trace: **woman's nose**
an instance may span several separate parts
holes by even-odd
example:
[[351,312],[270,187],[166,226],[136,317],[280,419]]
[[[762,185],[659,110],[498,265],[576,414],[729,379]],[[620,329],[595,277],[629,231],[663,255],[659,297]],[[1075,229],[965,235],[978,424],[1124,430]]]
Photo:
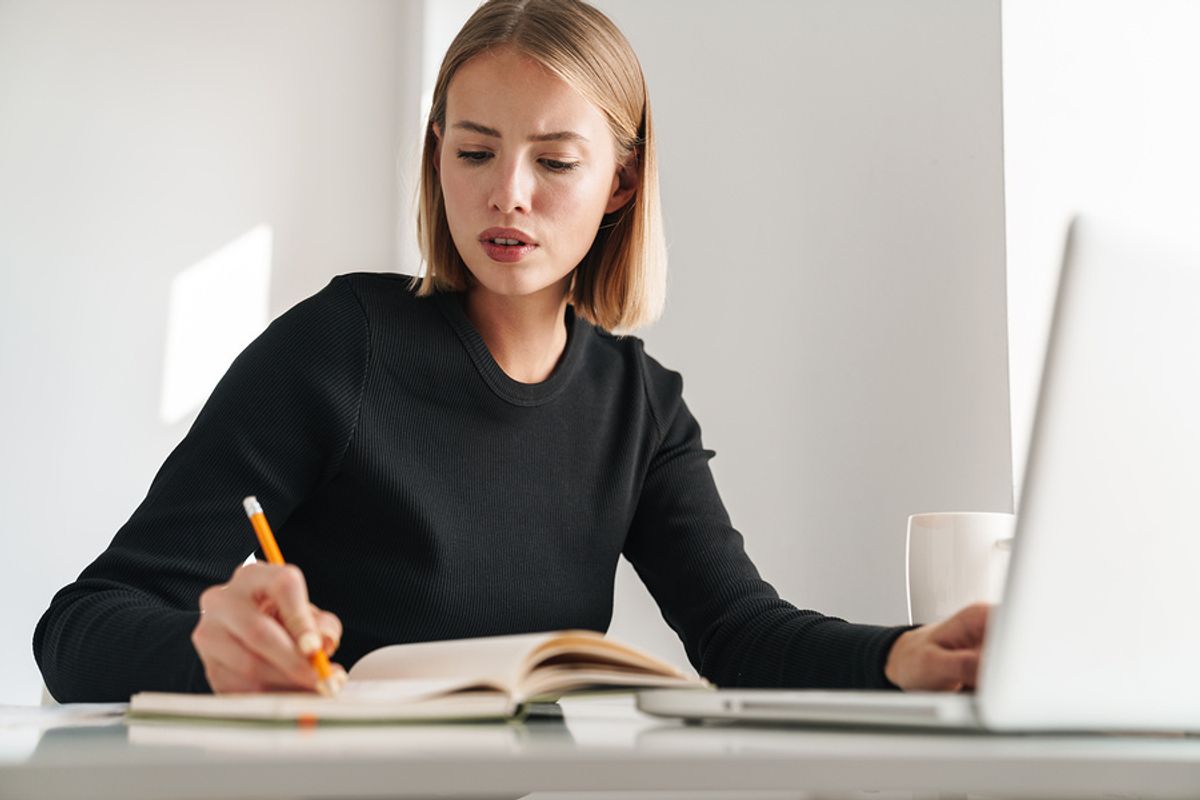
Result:
[[519,211],[524,212],[530,209],[533,186],[533,177],[527,168],[518,161],[500,162],[494,173],[494,182],[491,188],[490,206],[503,214],[507,214]]

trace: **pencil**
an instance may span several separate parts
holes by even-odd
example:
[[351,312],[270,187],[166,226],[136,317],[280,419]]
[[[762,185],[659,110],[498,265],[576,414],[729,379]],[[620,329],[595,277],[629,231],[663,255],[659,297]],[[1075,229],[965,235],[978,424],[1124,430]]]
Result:
[[[285,564],[283,557],[256,496],[249,496],[243,499],[243,505],[265,555],[269,563],[279,565]],[[330,662],[322,647],[318,644],[311,652],[308,657],[319,676],[318,691],[324,695],[331,696],[337,693],[340,688],[340,682],[333,672]]]

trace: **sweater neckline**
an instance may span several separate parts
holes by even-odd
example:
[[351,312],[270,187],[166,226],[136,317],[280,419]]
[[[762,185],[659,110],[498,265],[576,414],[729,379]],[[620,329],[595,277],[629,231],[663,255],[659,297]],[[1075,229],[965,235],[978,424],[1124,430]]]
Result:
[[501,399],[518,406],[535,406],[550,402],[565,389],[580,360],[579,326],[573,305],[567,304],[564,319],[567,331],[567,341],[562,356],[549,377],[539,383],[523,383],[508,376],[495,360],[479,332],[465,312],[462,292],[439,292],[433,295],[439,307],[458,336],[485,382]]

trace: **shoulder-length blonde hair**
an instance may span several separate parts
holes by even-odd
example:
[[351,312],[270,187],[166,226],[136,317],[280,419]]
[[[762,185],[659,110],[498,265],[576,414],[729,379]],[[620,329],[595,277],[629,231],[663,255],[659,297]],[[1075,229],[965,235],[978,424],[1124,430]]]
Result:
[[460,66],[488,49],[507,45],[534,59],[593,103],[605,115],[614,139],[618,164],[633,164],[637,177],[636,192],[624,207],[604,217],[591,248],[573,274],[569,295],[578,315],[606,331],[628,331],[657,320],[665,300],[666,250],[662,227],[654,137],[647,88],[639,63],[628,41],[604,14],[581,0],[488,0],[472,15],[450,45],[436,80],[423,149],[419,189],[418,238],[425,269],[417,294],[466,290],[472,279],[451,238],[435,157],[437,142],[433,125],[444,131],[448,87]]

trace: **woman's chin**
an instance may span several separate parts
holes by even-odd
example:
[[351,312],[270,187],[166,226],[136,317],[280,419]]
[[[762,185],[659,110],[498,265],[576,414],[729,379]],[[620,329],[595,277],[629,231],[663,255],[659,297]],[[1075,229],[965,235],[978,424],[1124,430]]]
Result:
[[560,295],[565,289],[566,277],[541,275],[535,270],[524,269],[518,265],[507,266],[493,265],[481,270],[471,270],[476,279],[476,288],[491,294],[509,298],[533,297],[556,289]]

